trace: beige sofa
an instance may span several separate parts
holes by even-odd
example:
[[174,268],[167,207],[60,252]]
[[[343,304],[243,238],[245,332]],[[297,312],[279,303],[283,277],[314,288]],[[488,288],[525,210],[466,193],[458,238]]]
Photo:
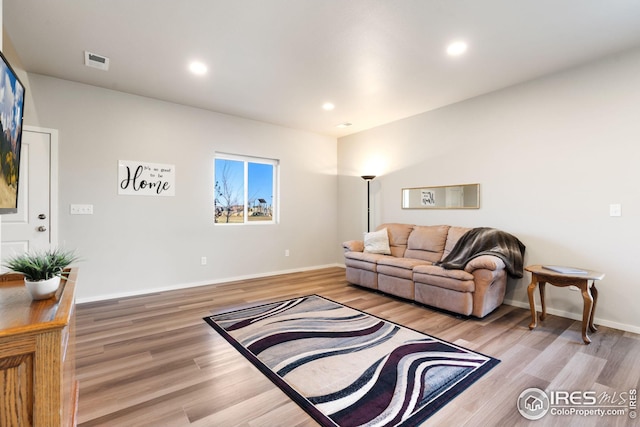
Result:
[[390,223],[380,225],[377,229],[377,236],[385,235],[382,230],[386,229],[388,238],[388,249],[370,251],[363,241],[352,240],[343,243],[347,280],[351,283],[452,312],[482,318],[502,304],[504,298],[508,273],[515,277],[522,277],[522,259],[525,247],[518,239],[509,234],[495,229],[485,228],[472,229],[445,225],[429,226]]

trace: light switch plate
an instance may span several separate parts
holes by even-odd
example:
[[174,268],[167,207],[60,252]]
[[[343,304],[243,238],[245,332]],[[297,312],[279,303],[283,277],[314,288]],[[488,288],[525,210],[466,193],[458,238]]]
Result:
[[93,213],[93,205],[89,204],[71,204],[70,207],[70,214],[75,215],[92,215]]

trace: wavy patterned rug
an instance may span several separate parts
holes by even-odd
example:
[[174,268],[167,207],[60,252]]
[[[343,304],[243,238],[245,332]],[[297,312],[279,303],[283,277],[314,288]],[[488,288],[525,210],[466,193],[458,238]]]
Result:
[[323,426],[413,426],[421,423],[496,365],[499,360],[469,350],[315,295],[218,314],[204,318],[210,325]]

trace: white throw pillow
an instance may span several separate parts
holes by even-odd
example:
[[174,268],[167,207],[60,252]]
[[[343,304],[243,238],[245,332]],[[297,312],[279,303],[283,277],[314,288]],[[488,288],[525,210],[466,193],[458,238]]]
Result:
[[370,253],[385,254],[389,255],[391,252],[389,245],[389,242],[387,228],[382,229],[374,232],[365,233],[364,238],[364,252]]

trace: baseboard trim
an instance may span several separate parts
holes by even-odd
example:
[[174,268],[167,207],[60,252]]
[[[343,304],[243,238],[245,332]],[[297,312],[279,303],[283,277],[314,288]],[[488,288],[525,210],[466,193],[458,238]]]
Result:
[[314,270],[326,268],[339,267],[345,268],[339,264],[328,264],[323,265],[276,271],[239,276],[230,277],[194,282],[178,284],[160,288],[154,288],[137,291],[102,295],[93,297],[77,298],[76,303],[78,304],[130,297],[162,292],[203,286],[224,284],[228,282],[232,282],[266,277]]
[[[77,298],[76,303],[78,304],[116,299],[161,292],[210,285],[218,285],[242,280],[246,280],[271,276],[294,273],[333,267],[346,268],[344,264],[337,263],[335,264],[330,264],[261,273],[249,275],[237,276],[195,282],[185,283],[159,288],[155,288],[138,291],[110,294],[93,297]],[[595,324],[629,332],[640,334],[640,327],[607,320],[596,316],[594,320]],[[582,314],[568,312],[547,307],[547,313],[558,316],[580,321],[582,318]],[[529,310],[530,308],[528,302],[504,299],[504,304]],[[539,312],[542,308],[536,304],[536,308]]]
[[[640,334],[640,327],[607,320],[596,316],[594,319],[596,326],[600,325],[633,333]],[[576,313],[568,312],[547,307],[547,313],[549,314],[580,321],[582,320],[582,313]],[[526,309],[530,311],[530,306],[528,302],[524,302],[515,300],[504,300],[504,304]],[[536,309],[539,313],[541,310],[541,306],[537,304]]]

